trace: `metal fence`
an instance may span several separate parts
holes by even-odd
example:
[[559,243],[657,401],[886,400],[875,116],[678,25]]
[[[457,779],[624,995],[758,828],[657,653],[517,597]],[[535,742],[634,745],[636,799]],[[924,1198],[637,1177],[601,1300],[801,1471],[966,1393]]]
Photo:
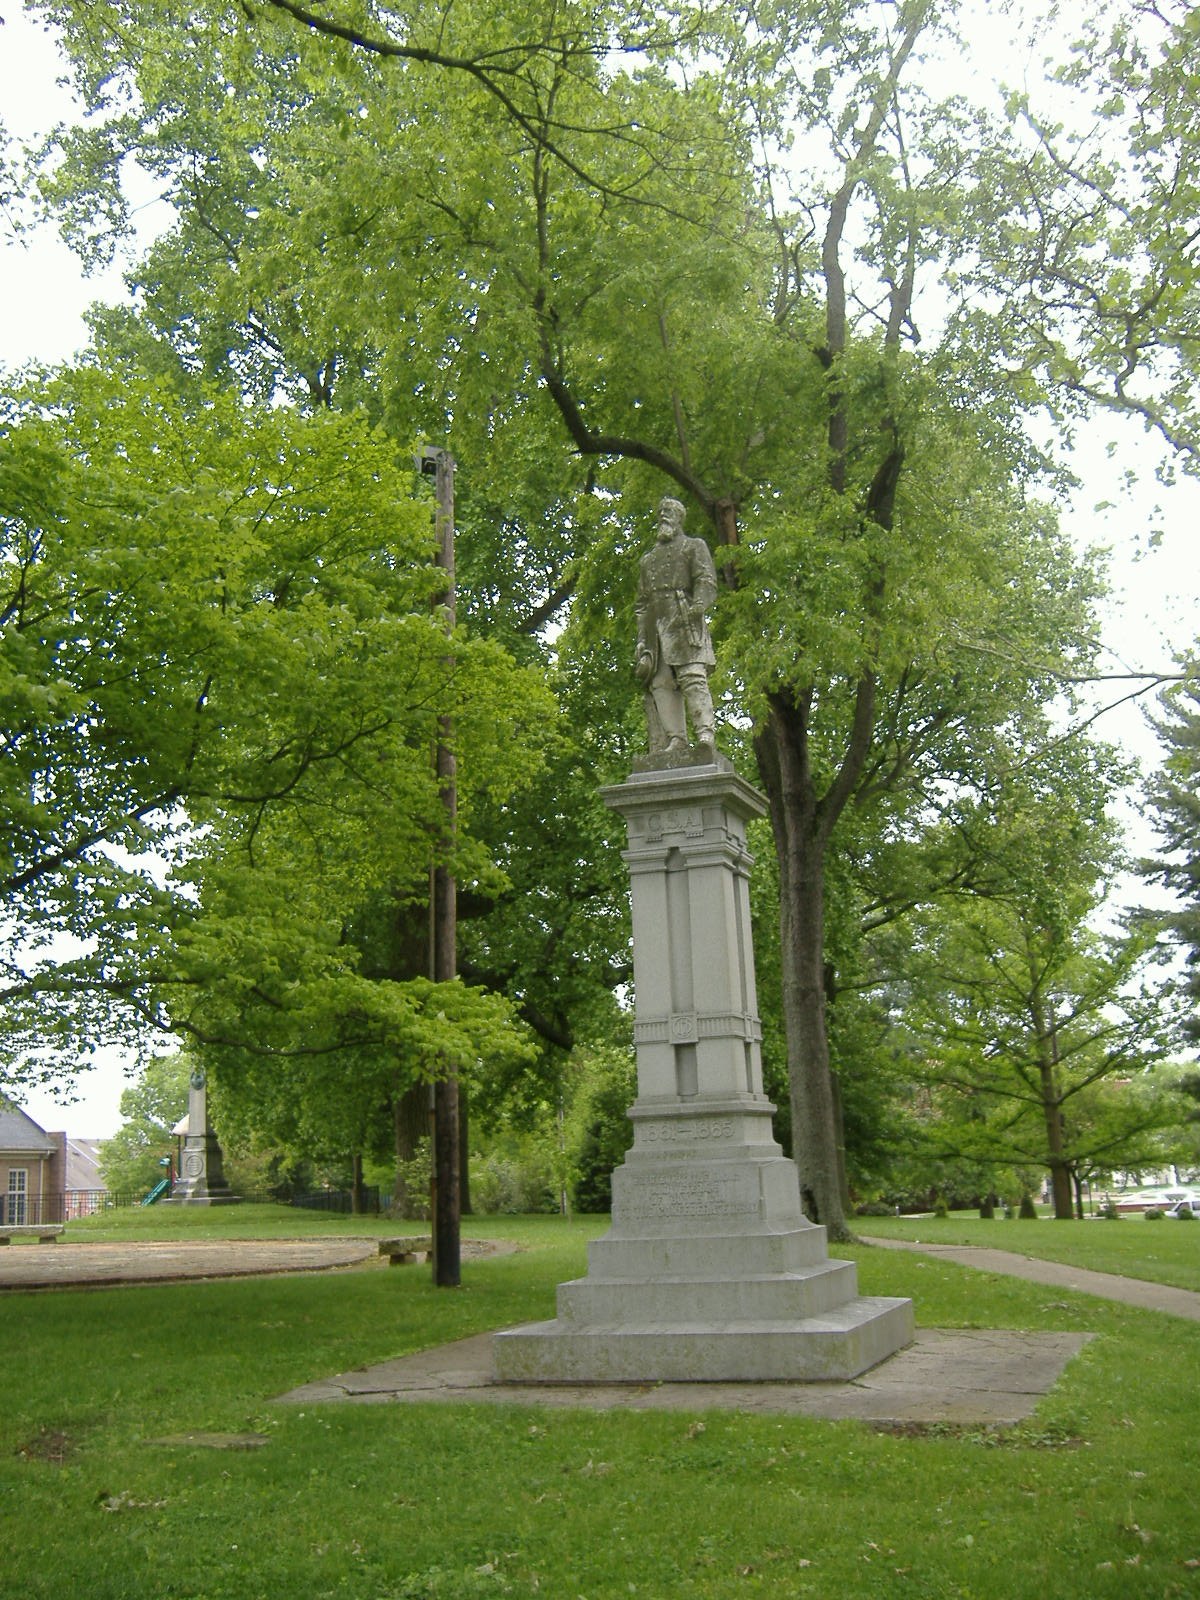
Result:
[[[77,1220],[110,1210],[131,1208],[147,1204],[146,1191],[111,1191],[103,1189],[73,1189],[46,1195],[10,1195],[0,1191],[0,1226],[36,1226]],[[322,1190],[300,1195],[290,1195],[268,1192],[250,1193],[240,1196],[245,1201],[263,1204],[289,1205],[297,1208],[344,1214],[354,1213],[353,1194],[348,1190]],[[368,1186],[361,1192],[359,1213],[376,1215],[386,1210],[391,1196],[378,1186]]]
[[64,1194],[37,1195],[0,1193],[0,1226],[6,1227],[23,1226],[36,1226],[61,1223],[65,1220],[65,1198]]

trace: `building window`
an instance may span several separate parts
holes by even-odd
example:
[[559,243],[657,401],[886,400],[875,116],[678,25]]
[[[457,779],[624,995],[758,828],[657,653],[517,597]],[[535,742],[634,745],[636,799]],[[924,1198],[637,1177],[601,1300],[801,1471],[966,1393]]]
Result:
[[24,1225],[27,1219],[28,1169],[14,1168],[8,1172],[7,1216],[4,1220],[10,1225]]

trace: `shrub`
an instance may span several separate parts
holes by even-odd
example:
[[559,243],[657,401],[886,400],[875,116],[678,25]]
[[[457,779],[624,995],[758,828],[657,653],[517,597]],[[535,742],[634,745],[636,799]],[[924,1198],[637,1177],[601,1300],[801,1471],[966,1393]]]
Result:
[[412,1220],[431,1220],[430,1193],[431,1163],[431,1142],[427,1137],[419,1141],[413,1156],[410,1160],[397,1162],[395,1194],[404,1198],[400,1209],[406,1217]]
[[1038,1213],[1032,1195],[1025,1193],[1021,1198],[1018,1214],[1020,1220],[1038,1220]]
[[486,1154],[472,1156],[471,1183],[473,1209],[479,1214],[524,1214],[550,1212],[558,1210],[560,1187],[556,1165],[556,1153],[549,1143],[533,1134],[513,1134],[497,1141]]
[[1155,1207],[1149,1207],[1143,1214],[1144,1220],[1149,1221],[1160,1221],[1164,1220],[1164,1211]]
[[1193,1209],[1187,1205],[1181,1205],[1177,1210],[1175,1214],[1177,1219],[1181,1221],[1188,1221],[1195,1220],[1195,1215]]
[[634,1052],[618,1047],[592,1046],[579,1049],[572,1060],[578,1076],[566,1130],[568,1155],[570,1160],[572,1200],[576,1211],[603,1214],[611,1209],[611,1173],[623,1160],[633,1138],[633,1128],[627,1112],[637,1093]]

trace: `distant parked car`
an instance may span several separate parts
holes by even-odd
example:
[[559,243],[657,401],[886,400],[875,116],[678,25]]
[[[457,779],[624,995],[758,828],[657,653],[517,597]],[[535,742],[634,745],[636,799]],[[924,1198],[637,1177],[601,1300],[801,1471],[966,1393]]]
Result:
[[1118,1212],[1125,1214],[1139,1214],[1149,1209],[1154,1209],[1169,1215],[1178,1204],[1188,1204],[1200,1220],[1200,1190],[1181,1186],[1172,1188],[1163,1188],[1118,1194],[1113,1198]]
[[1164,1213],[1166,1217],[1176,1219],[1186,1219],[1200,1218],[1200,1200],[1196,1201],[1186,1198],[1177,1201],[1166,1209]]

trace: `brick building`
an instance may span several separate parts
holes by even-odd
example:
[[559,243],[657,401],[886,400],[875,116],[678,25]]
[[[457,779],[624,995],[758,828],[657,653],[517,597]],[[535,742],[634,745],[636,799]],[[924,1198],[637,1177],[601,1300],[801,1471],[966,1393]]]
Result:
[[66,1184],[67,1140],[64,1132],[48,1133],[12,1103],[0,1098],[0,1224],[17,1225],[62,1222]]

